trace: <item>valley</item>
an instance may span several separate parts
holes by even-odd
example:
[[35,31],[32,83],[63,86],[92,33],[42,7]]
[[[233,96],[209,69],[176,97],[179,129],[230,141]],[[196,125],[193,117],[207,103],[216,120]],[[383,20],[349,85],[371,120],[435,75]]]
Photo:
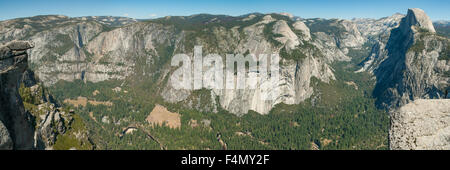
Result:
[[[38,149],[125,150],[292,150],[378,150],[399,149],[390,145],[391,124],[399,117],[398,109],[420,99],[448,100],[450,62],[448,57],[449,39],[442,25],[435,30],[431,21],[421,9],[408,9],[407,15],[398,14],[378,19],[357,19],[349,20],[337,19],[303,18],[277,13],[262,14],[256,13],[238,16],[200,14],[189,16],[170,16],[141,21],[129,18],[93,17],[39,16],[0,21],[0,44],[6,44],[12,40],[32,41],[34,46],[28,50],[28,68],[20,79],[21,85],[17,85],[25,110],[34,117],[35,138],[33,147]],[[191,89],[176,89],[170,77],[178,68],[171,66],[171,60],[174,55],[182,53],[194,57],[194,46],[202,46],[204,55],[218,53],[226,64],[226,54],[280,54],[280,79],[272,79],[259,76],[260,72],[249,72],[245,79],[257,77],[259,88],[227,89],[202,88],[197,90]],[[275,94],[275,89],[280,91],[272,100],[261,100],[259,96]],[[448,133],[440,131],[437,135],[445,137]],[[448,122],[439,127],[445,130]],[[212,68],[203,66],[203,70]]]

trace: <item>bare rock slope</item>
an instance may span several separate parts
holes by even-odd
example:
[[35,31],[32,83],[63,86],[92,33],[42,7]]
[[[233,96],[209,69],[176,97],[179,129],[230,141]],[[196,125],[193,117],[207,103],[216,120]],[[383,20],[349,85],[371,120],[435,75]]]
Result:
[[408,150],[441,149],[450,150],[450,99],[441,99],[431,100],[419,99],[402,107],[397,111],[392,113],[390,136],[390,148],[395,149]]

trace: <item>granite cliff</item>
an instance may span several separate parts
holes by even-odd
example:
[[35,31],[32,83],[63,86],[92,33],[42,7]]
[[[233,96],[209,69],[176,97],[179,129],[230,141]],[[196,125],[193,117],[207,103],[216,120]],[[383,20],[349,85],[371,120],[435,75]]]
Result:
[[20,81],[24,71],[28,68],[28,57],[27,50],[33,48],[33,45],[27,42],[21,41],[14,41],[0,47],[0,122],[0,149],[33,149],[33,132],[34,134],[33,117],[24,108],[21,98],[18,91]]

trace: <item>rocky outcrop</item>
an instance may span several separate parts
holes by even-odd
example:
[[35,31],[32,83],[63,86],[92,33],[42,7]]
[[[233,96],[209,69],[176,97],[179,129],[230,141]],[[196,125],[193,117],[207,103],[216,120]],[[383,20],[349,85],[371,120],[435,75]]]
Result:
[[13,149],[13,143],[7,128],[6,128],[4,124],[0,121],[0,150],[9,150]]
[[[32,117],[29,113],[25,111],[21,98],[18,92],[19,83],[23,73],[27,69],[28,63],[28,56],[26,50],[33,48],[33,45],[27,42],[21,41],[14,41],[0,47],[0,122],[2,122],[1,126],[6,127],[13,145],[13,149],[33,149],[33,137],[34,129]],[[1,137],[0,141],[9,141],[7,133],[5,132],[5,128],[1,128]],[[8,145],[7,149],[11,149]]]
[[[57,107],[50,95],[42,91],[38,84],[33,71],[27,69],[27,54],[26,50],[30,49],[35,46],[27,42],[18,41],[12,42],[0,48],[1,54],[0,60],[1,72],[1,80],[0,82],[1,92],[0,96],[2,105],[0,107],[0,149],[43,149],[50,148],[55,143],[57,135],[65,133],[68,125],[73,119],[70,114],[60,110],[62,109]],[[19,91],[20,83],[23,83],[25,88],[31,89],[29,97],[36,98],[36,102],[42,103],[37,107],[39,111],[29,110],[25,110]],[[40,115],[37,113],[43,113]],[[35,127],[37,128],[35,132]]]
[[[27,70],[22,77],[23,86],[19,87],[19,92],[24,101],[25,110],[31,114],[34,118],[35,131],[34,134],[34,149],[42,150],[57,149],[61,149],[65,147],[74,147],[78,149],[91,149],[87,147],[81,147],[75,143],[79,142],[81,144],[88,144],[83,146],[91,144],[88,139],[89,135],[85,129],[79,129],[84,126],[79,124],[84,124],[80,117],[74,118],[77,116],[73,110],[61,106],[48,91],[39,81],[39,78],[31,70]],[[65,143],[66,138],[71,138],[72,143]],[[62,140],[58,145],[58,139]],[[65,145],[61,145],[62,142]]]
[[419,99],[401,107],[398,111],[393,112],[391,115],[391,128],[389,134],[390,144],[390,148],[396,150],[437,150],[439,149],[450,150],[450,99],[442,99],[432,100]]
[[293,25],[294,29],[300,31],[301,31],[304,36],[304,39],[307,41],[311,40],[311,38],[310,29],[306,26],[304,22],[300,21],[296,21]]
[[53,104],[49,102],[38,105],[38,110],[44,114],[39,115],[40,117],[36,131],[34,135],[35,141],[35,148],[40,149],[51,149],[55,143],[58,135],[61,135],[65,133],[73,119],[72,115],[61,110],[61,108],[57,107]]
[[294,48],[300,44],[299,39],[296,34],[292,31],[286,22],[287,21],[282,20],[278,20],[273,27],[273,33],[281,35],[281,37],[279,37],[275,38],[275,39],[283,44],[286,44],[287,49],[290,50],[294,49]]

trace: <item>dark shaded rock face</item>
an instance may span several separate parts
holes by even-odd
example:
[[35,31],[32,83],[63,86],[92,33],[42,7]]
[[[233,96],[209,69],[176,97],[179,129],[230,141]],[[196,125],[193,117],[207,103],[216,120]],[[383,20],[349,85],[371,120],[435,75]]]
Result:
[[30,87],[36,85],[38,83],[38,79],[37,81],[35,74],[32,70],[28,69],[23,73],[22,79],[20,83],[23,83],[25,87]]
[[[28,66],[27,60],[28,56],[26,52],[27,49],[33,48],[33,45],[28,42],[20,41],[14,41],[0,47],[0,121],[4,127],[4,128],[0,127],[0,149],[33,149],[33,139],[34,129],[32,117],[29,113],[25,111],[22,100],[18,92],[18,88],[20,87],[20,80]],[[12,148],[11,144],[7,142],[12,140]],[[4,140],[6,145],[1,144]],[[7,131],[5,132],[5,127]]]

